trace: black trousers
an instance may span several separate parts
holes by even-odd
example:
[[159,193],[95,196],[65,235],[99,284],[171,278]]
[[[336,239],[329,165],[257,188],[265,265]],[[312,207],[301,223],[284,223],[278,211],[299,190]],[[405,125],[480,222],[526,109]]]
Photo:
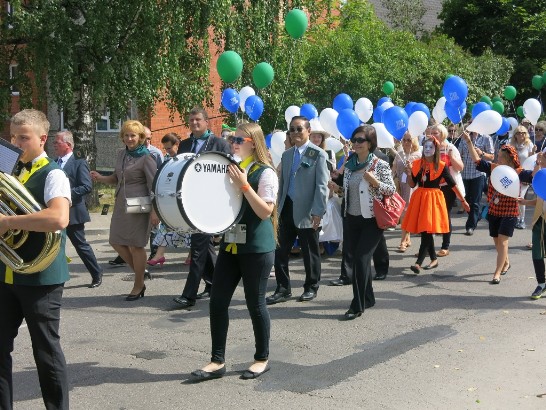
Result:
[[[343,239],[344,243],[342,251],[342,257],[340,279],[351,284],[353,280],[353,256],[351,252],[351,247],[345,245],[349,240],[346,236],[347,229],[346,224],[346,218],[343,218],[343,224],[344,228],[343,233]],[[390,263],[390,259],[385,237],[383,234],[373,254],[373,261],[376,274],[388,274]]]
[[191,257],[191,262],[189,271],[185,286],[181,296],[191,301],[195,301],[198,291],[201,278],[205,281],[205,289],[210,291],[213,279],[213,275],[217,257],[211,235],[203,234],[191,234],[191,241],[190,249]]
[[383,236],[383,231],[377,225],[375,218],[364,218],[360,216],[347,215],[345,227],[347,232],[347,242],[344,241],[344,248],[347,247],[353,258],[353,299],[349,309],[356,313],[364,311],[366,306],[372,306],[375,302],[372,283],[372,270],[371,265],[374,253]]
[[321,260],[319,242],[319,231],[312,228],[300,229],[295,226],[293,219],[293,201],[287,196],[279,220],[279,246],[275,252],[275,274],[277,285],[277,290],[284,288],[291,292],[289,268],[289,255],[295,240],[298,236],[303,257],[306,276],[304,286],[305,291],[313,290],[318,291],[321,272]]
[[432,262],[437,259],[434,244],[434,234],[423,232],[421,234],[421,242],[416,263],[421,266],[423,262],[427,254],[428,254]]
[[441,187],[441,191],[443,192],[445,198],[448,216],[449,224],[449,232],[443,234],[443,237],[441,249],[448,250],[450,245],[450,241],[452,230],[451,211],[453,207],[456,197],[456,195],[452,188],[446,185]]
[[242,277],[246,303],[252,322],[255,341],[255,352],[254,359],[262,361],[267,360],[269,356],[270,324],[270,318],[265,299],[268,280],[274,260],[274,252],[255,254],[239,254],[235,255],[220,250],[215,271],[210,301],[210,321],[212,345],[211,362],[224,363],[229,320],[228,308],[235,290]]
[[0,409],[13,409],[12,354],[14,348],[14,342],[23,319],[25,319],[32,342],[32,347],[44,403],[46,409],[69,409],[69,391],[66,362],[60,343],[59,329],[61,305],[64,284],[44,286],[32,286],[10,285],[0,282]]
[[66,229],[67,235],[75,249],[78,255],[91,275],[93,280],[98,280],[98,279],[102,273],[102,269],[98,263],[96,257],[92,248],[86,239],[85,235],[84,224],[80,224],[68,225]]

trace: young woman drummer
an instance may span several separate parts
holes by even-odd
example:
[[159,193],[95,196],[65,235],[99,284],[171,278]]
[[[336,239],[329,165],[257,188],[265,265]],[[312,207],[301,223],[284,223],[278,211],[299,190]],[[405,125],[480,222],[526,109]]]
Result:
[[278,187],[278,178],[269,161],[263,133],[259,125],[251,123],[238,126],[231,140],[233,154],[242,159],[239,167],[233,164],[229,165],[228,172],[234,184],[241,189],[244,196],[244,213],[236,228],[225,234],[221,244],[214,275],[210,303],[210,319],[212,346],[211,361],[201,369],[191,373],[195,380],[206,380],[222,377],[226,372],[224,356],[229,322],[228,308],[233,294],[242,277],[246,303],[252,320],[256,350],[253,364],[242,374],[241,379],[256,378],[270,369],[268,363],[270,331],[270,319],[265,300],[267,283],[274,260],[274,253],[276,246],[276,202]]
[[416,263],[410,267],[414,273],[419,273],[426,254],[428,254],[432,262],[423,269],[432,269],[438,266],[437,257],[434,247],[434,234],[449,232],[449,222],[445,198],[440,188],[440,183],[443,179],[455,193],[466,211],[469,212],[469,205],[462,196],[449,172],[448,168],[444,162],[440,160],[440,143],[435,137],[431,137],[424,142],[422,158],[407,165],[406,173],[411,176],[409,184],[412,188],[418,185],[417,190],[412,194],[406,214],[402,224],[402,229],[408,232],[421,235],[421,242]]

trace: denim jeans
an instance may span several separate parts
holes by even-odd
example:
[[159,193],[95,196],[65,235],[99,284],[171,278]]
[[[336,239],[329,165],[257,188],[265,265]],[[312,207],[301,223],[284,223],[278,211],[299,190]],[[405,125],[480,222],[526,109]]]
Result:
[[466,230],[471,229],[475,229],[477,225],[479,216],[480,208],[480,203],[483,190],[485,183],[485,176],[479,176],[481,177],[470,179],[463,179],[466,194],[465,198],[468,203],[470,207],[470,211],[465,226]]

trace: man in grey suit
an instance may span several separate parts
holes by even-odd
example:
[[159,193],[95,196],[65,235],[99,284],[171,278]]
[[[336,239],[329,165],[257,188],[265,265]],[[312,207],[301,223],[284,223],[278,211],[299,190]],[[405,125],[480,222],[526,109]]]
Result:
[[299,301],[309,301],[315,298],[318,290],[321,272],[321,262],[319,244],[319,233],[321,220],[326,210],[329,174],[327,166],[327,155],[323,150],[309,141],[311,130],[309,122],[305,117],[297,116],[292,119],[289,130],[291,139],[294,145],[283,153],[281,161],[281,169],[278,206],[279,218],[279,245],[275,254],[275,273],[277,284],[276,292],[266,299],[267,304],[273,304],[287,300],[291,295],[290,278],[288,264],[290,251],[296,238],[299,238],[303,256],[306,275],[304,286],[304,293],[300,296]]
[[68,176],[70,182],[72,205],[69,212],[69,224],[66,229],[67,234],[77,253],[91,275],[92,281],[89,287],[94,288],[99,287],[102,283],[102,269],[97,261],[93,250],[85,238],[84,224],[90,221],[90,216],[85,201],[86,195],[92,191],[92,184],[89,167],[86,160],[73,152],[74,144],[73,134],[69,131],[63,131],[56,134],[53,144],[58,164]]

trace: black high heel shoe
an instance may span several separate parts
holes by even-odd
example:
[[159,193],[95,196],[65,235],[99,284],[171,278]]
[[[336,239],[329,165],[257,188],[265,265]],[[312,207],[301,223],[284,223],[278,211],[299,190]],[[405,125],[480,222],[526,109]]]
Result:
[[141,291],[137,294],[136,295],[130,294],[127,296],[125,300],[128,301],[134,301],[140,299],[138,298],[143,298],[145,294],[146,287],[145,284]]
[[153,280],[153,278],[150,272],[146,269],[144,273],[144,279],[147,280]]

